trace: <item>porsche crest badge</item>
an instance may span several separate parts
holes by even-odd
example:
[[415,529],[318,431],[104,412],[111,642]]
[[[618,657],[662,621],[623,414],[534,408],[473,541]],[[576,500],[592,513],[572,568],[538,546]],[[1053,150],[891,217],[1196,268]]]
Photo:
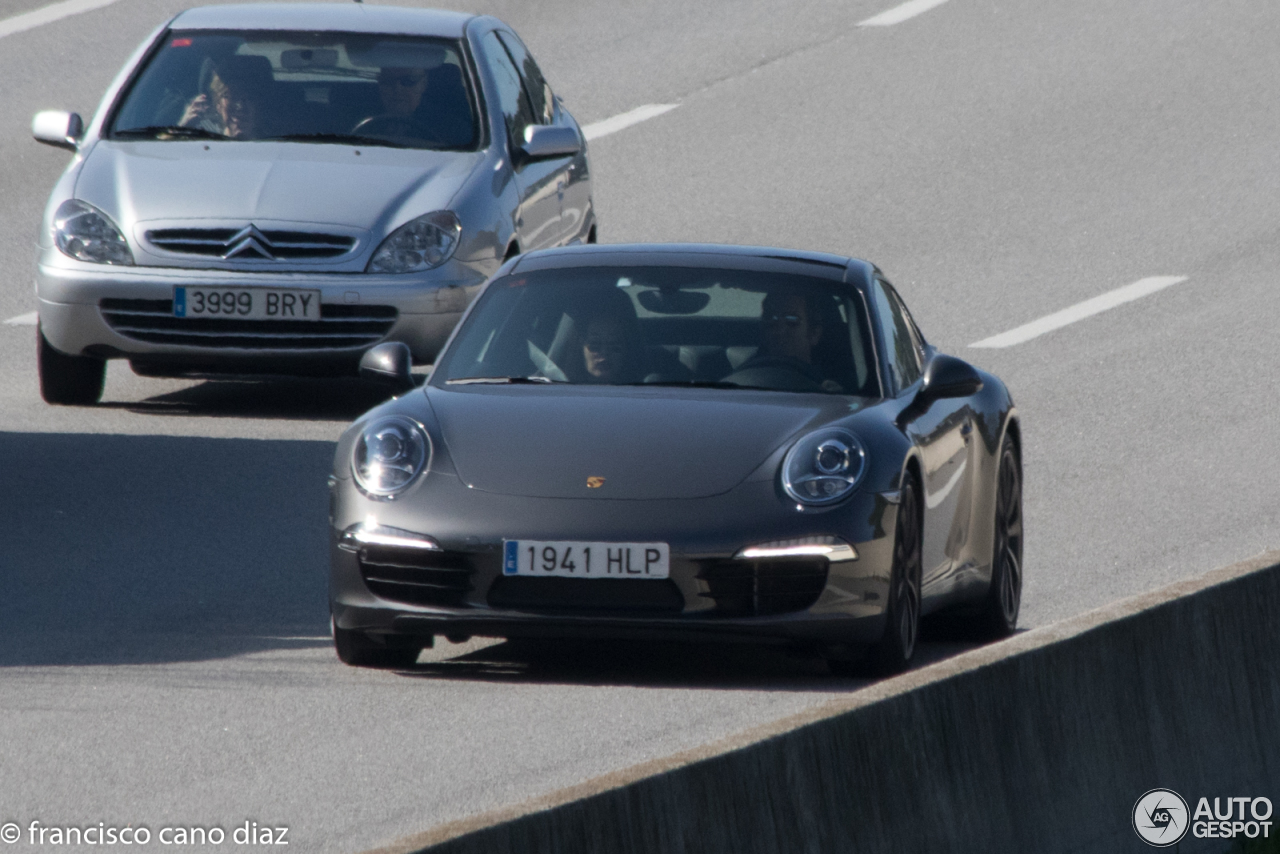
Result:
[[589,476],[586,481],[587,487],[592,489],[599,488],[604,484],[606,478],[598,476]]

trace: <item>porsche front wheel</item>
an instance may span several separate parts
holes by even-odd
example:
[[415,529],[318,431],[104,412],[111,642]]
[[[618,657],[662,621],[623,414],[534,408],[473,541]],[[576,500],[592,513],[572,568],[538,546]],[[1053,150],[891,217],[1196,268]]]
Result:
[[892,566],[884,635],[869,651],[869,664],[874,671],[882,675],[894,674],[907,669],[914,654],[920,627],[922,572],[921,534],[922,528],[921,511],[914,482],[909,477],[902,488]]
[[1006,637],[1014,632],[1019,614],[1023,580],[1023,532],[1021,472],[1015,444],[1010,437],[1006,436],[1001,447],[997,480],[991,584],[979,620],[979,627],[984,635],[991,638]]
[[401,669],[411,667],[415,662],[421,650],[418,646],[389,646],[377,643],[362,632],[338,628],[331,615],[331,631],[337,656],[343,663],[351,666],[390,669]]

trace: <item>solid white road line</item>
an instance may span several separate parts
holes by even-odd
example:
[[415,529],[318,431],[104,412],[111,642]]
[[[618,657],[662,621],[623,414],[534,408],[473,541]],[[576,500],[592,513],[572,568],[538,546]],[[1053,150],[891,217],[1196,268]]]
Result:
[[118,0],[65,0],[60,2],[8,18],[0,21],[0,38],[28,30],[74,15],[94,10],[112,4]]
[[1118,306],[1138,299],[1187,280],[1187,276],[1158,276],[1146,278],[1085,301],[1003,333],[971,344],[970,348],[1003,348],[1022,343],[1054,330]]
[[35,326],[38,322],[38,313],[33,311],[29,313],[17,316],[4,321],[4,325],[17,326]]
[[860,22],[858,26],[862,27],[879,26],[889,26],[897,24],[919,15],[945,3],[948,0],[909,0],[907,2]]
[[587,125],[582,128],[583,134],[588,141],[612,134],[634,125],[661,115],[677,108],[679,104],[651,104],[638,107],[629,111],[604,120]]

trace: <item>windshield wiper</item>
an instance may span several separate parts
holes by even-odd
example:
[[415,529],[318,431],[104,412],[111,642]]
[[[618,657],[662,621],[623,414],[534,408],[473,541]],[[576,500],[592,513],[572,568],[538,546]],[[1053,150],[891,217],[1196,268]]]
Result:
[[465,377],[446,380],[446,385],[461,384],[551,384],[557,381],[544,376],[491,376],[487,377]]
[[378,138],[351,134],[319,133],[307,133],[289,134],[263,138],[258,141],[277,141],[315,143],[328,143],[354,145],[368,145],[399,148],[406,148],[410,146]]
[[137,128],[119,129],[113,132],[113,136],[118,137],[136,136],[140,137],[157,138],[163,135],[187,139],[210,139],[225,140],[231,138],[222,134],[199,127],[171,126],[149,126]]

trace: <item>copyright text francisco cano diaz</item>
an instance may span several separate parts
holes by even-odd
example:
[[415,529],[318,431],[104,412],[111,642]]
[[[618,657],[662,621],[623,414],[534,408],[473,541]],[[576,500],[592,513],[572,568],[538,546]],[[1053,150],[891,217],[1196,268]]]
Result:
[[106,822],[82,824],[56,824],[35,819],[23,823],[7,821],[0,825],[0,843],[7,845],[41,846],[110,847],[128,848],[143,847],[193,847],[226,846],[231,849],[246,846],[285,846],[290,844],[288,827],[247,820],[237,825],[175,825],[156,828],[140,824],[117,825]]

